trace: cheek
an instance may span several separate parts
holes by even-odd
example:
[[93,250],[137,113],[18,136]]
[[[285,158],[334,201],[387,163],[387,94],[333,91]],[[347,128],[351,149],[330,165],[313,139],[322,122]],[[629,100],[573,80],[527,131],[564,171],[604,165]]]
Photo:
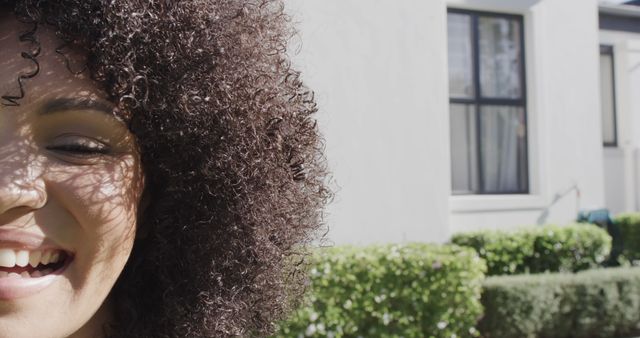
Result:
[[[90,249],[124,248],[130,248],[134,239],[137,210],[141,189],[140,174],[131,157],[120,160],[96,165],[59,167],[51,170],[47,176],[55,191],[54,202],[58,204],[58,209],[68,213],[76,224],[72,233],[68,235],[73,237],[75,243],[86,243]],[[108,254],[110,250],[99,250],[104,254]],[[116,250],[120,252],[129,250]]]

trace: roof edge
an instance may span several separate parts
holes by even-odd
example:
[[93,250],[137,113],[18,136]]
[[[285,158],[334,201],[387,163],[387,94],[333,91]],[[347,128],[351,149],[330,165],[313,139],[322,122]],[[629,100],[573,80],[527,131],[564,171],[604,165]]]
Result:
[[622,4],[618,5],[605,4],[601,4],[598,6],[600,14],[605,14],[618,16],[629,17],[640,17],[640,7],[631,5],[626,5]]

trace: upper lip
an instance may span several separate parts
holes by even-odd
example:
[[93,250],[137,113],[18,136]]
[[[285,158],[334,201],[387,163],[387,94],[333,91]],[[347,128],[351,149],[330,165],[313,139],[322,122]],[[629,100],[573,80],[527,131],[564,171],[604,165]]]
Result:
[[49,250],[53,249],[64,250],[60,246],[55,244],[53,241],[41,234],[29,232],[23,230],[11,229],[4,229],[0,228],[0,248],[20,250],[19,249],[35,251],[36,250]]

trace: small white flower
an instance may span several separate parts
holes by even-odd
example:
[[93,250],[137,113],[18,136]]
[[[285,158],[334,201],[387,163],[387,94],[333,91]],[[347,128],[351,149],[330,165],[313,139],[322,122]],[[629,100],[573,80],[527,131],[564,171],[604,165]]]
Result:
[[437,325],[438,329],[442,330],[446,328],[448,324],[448,323],[444,321],[439,321]]
[[317,329],[315,324],[310,324],[307,328],[305,332],[306,337],[307,336],[311,336],[315,334],[317,330]]
[[382,317],[384,325],[388,325],[390,323],[391,319],[391,315],[388,313],[384,313],[383,318]]

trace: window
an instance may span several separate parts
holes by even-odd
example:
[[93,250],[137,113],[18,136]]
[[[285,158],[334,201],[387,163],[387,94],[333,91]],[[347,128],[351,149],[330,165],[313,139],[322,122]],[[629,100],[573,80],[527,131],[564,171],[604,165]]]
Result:
[[612,46],[600,46],[600,82],[601,104],[602,129],[603,145],[609,147],[616,147],[617,145],[616,111],[615,98],[615,80],[614,71],[613,48]]
[[524,61],[523,20],[521,16],[449,9],[448,14],[448,43],[452,178],[452,190],[454,194],[525,194],[529,191],[526,108],[526,95]]

